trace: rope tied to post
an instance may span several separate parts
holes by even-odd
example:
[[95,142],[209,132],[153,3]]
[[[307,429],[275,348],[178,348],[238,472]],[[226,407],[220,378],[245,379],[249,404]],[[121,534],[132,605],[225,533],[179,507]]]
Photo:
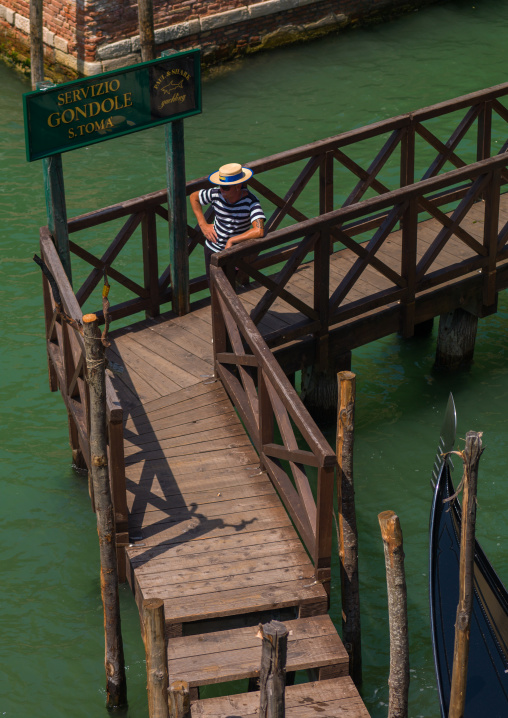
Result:
[[104,284],[102,292],[102,301],[104,320],[105,323],[101,338],[102,343],[105,348],[109,348],[111,345],[107,338],[108,328],[109,330],[110,317],[109,313],[110,303],[108,297],[110,289],[110,285],[108,280],[106,267],[103,271],[104,275]]

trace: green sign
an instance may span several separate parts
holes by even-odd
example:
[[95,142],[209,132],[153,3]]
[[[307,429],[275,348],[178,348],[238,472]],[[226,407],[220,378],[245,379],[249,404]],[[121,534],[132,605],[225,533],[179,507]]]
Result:
[[200,113],[201,109],[200,50],[191,50],[115,71],[24,94],[23,98],[27,160],[32,161],[92,144]]

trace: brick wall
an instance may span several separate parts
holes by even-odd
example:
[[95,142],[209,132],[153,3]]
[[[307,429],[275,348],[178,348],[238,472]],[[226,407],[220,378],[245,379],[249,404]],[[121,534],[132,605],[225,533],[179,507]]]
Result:
[[[180,0],[171,1],[154,0],[154,21],[157,53],[167,48],[184,49],[201,46],[206,63],[218,62],[224,59],[320,35],[362,22],[388,18],[440,0]],[[86,76],[132,64],[140,60],[137,2],[130,0],[44,0],[43,12],[45,56],[48,63],[57,62]],[[0,22],[25,43],[29,44],[29,0],[0,0]]]

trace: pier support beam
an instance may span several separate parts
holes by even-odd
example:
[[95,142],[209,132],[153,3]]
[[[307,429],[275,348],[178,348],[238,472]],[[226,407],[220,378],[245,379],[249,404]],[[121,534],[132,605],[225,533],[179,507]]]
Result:
[[478,322],[478,317],[463,309],[458,308],[453,311],[440,317],[435,366],[451,369],[456,369],[462,366],[467,366],[472,363]]
[[302,367],[301,398],[310,414],[324,422],[335,420],[336,416],[338,398],[337,387],[337,372],[342,371],[351,371],[351,351],[329,360],[327,367],[316,363]]

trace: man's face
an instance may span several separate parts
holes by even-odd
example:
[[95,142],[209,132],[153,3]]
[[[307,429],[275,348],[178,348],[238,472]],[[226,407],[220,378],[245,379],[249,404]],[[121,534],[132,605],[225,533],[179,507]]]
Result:
[[243,187],[241,183],[230,186],[221,185],[220,188],[222,196],[224,197],[226,201],[232,204],[236,202],[241,198]]

